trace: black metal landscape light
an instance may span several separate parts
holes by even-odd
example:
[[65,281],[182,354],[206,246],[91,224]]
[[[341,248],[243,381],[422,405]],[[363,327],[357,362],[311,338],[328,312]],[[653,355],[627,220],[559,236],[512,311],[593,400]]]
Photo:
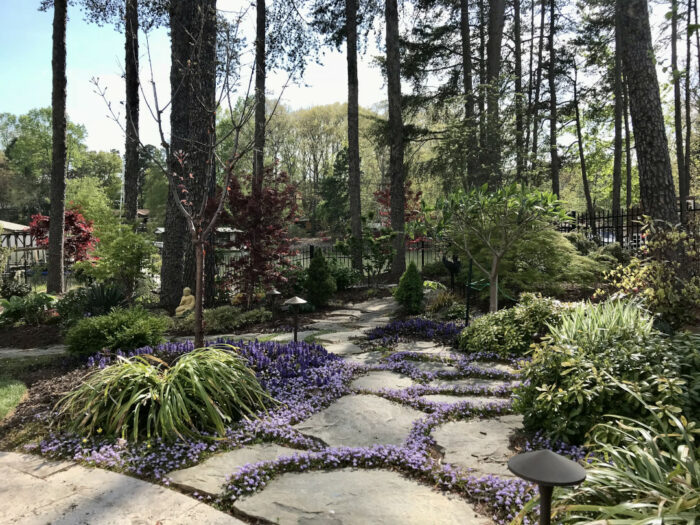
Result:
[[307,303],[307,301],[297,296],[292,298],[285,301],[284,304],[290,307],[294,314],[294,342],[297,342],[298,324],[298,315],[300,306]]
[[551,505],[553,489],[556,486],[567,486],[578,485],[586,479],[586,470],[576,462],[568,459],[549,450],[537,450],[516,455],[508,461],[508,469],[517,476],[527,481],[537,483],[540,494],[540,516],[539,521],[540,525],[549,525],[551,518]]

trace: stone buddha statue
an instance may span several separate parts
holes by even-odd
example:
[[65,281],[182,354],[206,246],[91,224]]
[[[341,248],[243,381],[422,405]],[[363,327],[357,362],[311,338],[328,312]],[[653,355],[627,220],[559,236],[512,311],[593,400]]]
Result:
[[181,317],[185,315],[189,312],[194,310],[195,304],[195,297],[193,296],[189,287],[185,287],[183,291],[183,295],[179,305],[176,309],[175,314],[176,317]]

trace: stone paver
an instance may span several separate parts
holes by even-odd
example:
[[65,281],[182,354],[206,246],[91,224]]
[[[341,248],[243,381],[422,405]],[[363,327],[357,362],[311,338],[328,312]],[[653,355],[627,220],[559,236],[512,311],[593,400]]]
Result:
[[172,472],[167,475],[174,483],[185,488],[214,495],[219,494],[228,476],[235,473],[238,469],[246,464],[272,460],[281,456],[290,456],[299,451],[275,444],[258,444],[227,452],[217,454],[209,458],[204,462],[189,468]]
[[472,506],[460,499],[452,498],[386,470],[365,470],[342,469],[328,472],[287,473],[269,483],[264,490],[240,501],[235,505],[248,515],[259,517],[283,525],[324,525],[485,525],[491,523],[488,519],[478,516]]
[[431,381],[428,385],[433,387],[456,388],[478,386],[485,386],[491,388],[496,388],[510,384],[510,382],[497,380],[478,378],[462,378],[464,379],[449,380],[439,379]]
[[243,525],[240,521],[190,497],[166,488],[120,474],[99,469],[91,469],[67,462],[50,462],[37,457],[12,453],[0,452],[0,477],[4,480],[11,480],[0,485],[0,523],[30,525],[75,525],[82,524],[99,525],[148,524],[159,523],[163,525],[201,523],[221,525]]
[[452,365],[438,361],[413,361],[412,363],[419,371],[424,372],[456,372],[457,368]]
[[30,358],[54,355],[60,355],[67,354],[67,345],[59,344],[49,346],[25,349],[19,348],[0,348],[0,359]]
[[339,399],[325,409],[313,415],[309,419],[294,426],[300,432],[319,438],[330,446],[350,446],[355,447],[370,446],[374,444],[390,444],[399,445],[403,443],[410,431],[413,421],[424,416],[421,412],[373,395],[350,395]]
[[381,371],[373,371],[354,380],[350,386],[355,389],[373,391],[378,391],[384,388],[391,389],[404,389],[417,384],[409,377],[392,372],[383,370]]
[[492,474],[512,477],[506,466],[507,460],[513,453],[509,448],[510,436],[518,429],[522,428],[522,415],[509,415],[496,418],[449,422],[437,428],[432,435],[438,445],[444,449],[444,461],[474,470],[479,474]]
[[[272,338],[271,340],[277,342],[288,342],[293,341],[294,337],[293,332],[288,332],[286,333],[282,333]],[[298,331],[297,336],[298,341],[302,341],[308,337],[314,336],[318,332],[315,330],[307,330],[305,331]]]
[[329,352],[343,357],[356,354],[362,353],[365,351],[361,347],[354,343],[348,342],[338,342],[336,343],[322,343],[325,349]]
[[429,401],[440,403],[457,404],[465,401],[477,406],[483,406],[492,403],[506,403],[508,399],[491,396],[461,396],[437,394],[423,395],[422,399]]
[[473,365],[486,369],[494,369],[511,373],[517,372],[516,369],[506,364],[490,361],[474,361]]
[[337,317],[341,316],[346,317],[359,318],[362,314],[361,310],[351,309],[339,309],[341,310],[336,310],[329,313],[327,317]]
[[387,356],[386,352],[378,351],[369,351],[367,352],[359,353],[346,356],[345,359],[347,362],[360,364],[370,366],[380,364]]
[[358,339],[365,337],[364,331],[355,329],[357,330],[345,330],[345,331],[322,334],[318,336],[319,341],[325,341],[331,343],[341,343],[350,342],[351,340]]
[[416,352],[422,354],[444,357],[451,357],[455,355],[454,350],[450,347],[431,342],[419,341],[413,342],[401,342],[397,344],[396,349],[397,352]]

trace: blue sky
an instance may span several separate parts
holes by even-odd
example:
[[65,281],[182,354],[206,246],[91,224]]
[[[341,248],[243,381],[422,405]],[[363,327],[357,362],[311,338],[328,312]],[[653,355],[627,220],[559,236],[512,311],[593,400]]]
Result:
[[[67,33],[67,109],[70,120],[86,125],[88,133],[88,146],[92,149],[123,149],[123,137],[119,126],[107,116],[108,111],[104,101],[96,94],[90,78],[98,76],[116,112],[120,109],[123,98],[123,36],[110,26],[101,27],[86,22],[78,6],[70,6]],[[0,69],[2,76],[0,83],[0,112],[22,114],[33,108],[49,106],[51,101],[51,51],[52,11],[38,12],[39,0],[0,0]],[[346,101],[346,60],[342,53],[327,51],[322,65],[312,65],[307,68],[303,85],[287,87],[283,101],[293,108]],[[169,95],[169,42],[166,30],[160,28],[148,35],[159,99],[167,102]],[[378,53],[374,49],[362,61],[359,68],[361,106],[372,106],[385,98],[383,81],[379,69],[373,65],[371,55]],[[157,129],[146,108],[142,104],[140,120],[143,138],[146,142],[157,143]],[[277,96],[286,79],[284,75],[272,73],[268,82],[268,95]],[[145,38],[141,34],[141,82],[147,80],[147,65]],[[235,9],[243,3],[239,0],[219,0],[219,7]]]

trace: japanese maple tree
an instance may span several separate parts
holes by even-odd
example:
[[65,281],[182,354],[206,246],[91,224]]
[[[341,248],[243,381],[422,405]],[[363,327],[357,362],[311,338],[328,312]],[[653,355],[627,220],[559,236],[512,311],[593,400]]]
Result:
[[[65,213],[64,240],[64,259],[66,263],[71,263],[86,260],[90,252],[99,240],[94,235],[93,222],[86,220],[82,214],[77,210],[67,209]],[[37,246],[42,247],[48,247],[49,241],[49,231],[50,217],[45,215],[37,214],[31,217],[31,222],[29,228],[29,232],[35,239]]]

